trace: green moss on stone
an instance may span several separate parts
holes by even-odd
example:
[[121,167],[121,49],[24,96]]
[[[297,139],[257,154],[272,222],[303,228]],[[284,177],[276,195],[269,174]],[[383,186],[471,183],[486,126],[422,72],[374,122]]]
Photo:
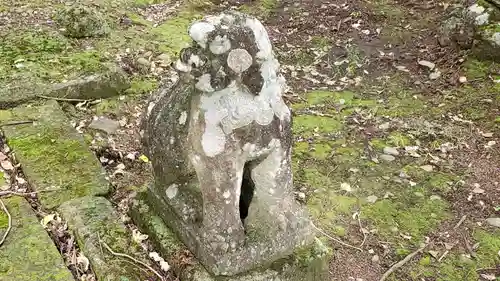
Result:
[[11,119],[0,120],[2,122],[33,119],[37,121],[32,125],[23,125],[4,128],[8,143],[15,153],[17,158],[23,166],[24,172],[36,190],[54,189],[56,191],[40,193],[39,198],[46,208],[53,208],[66,201],[75,198],[91,194],[106,194],[109,188],[104,176],[104,172],[99,163],[82,138],[71,126],[68,120],[55,101],[51,101],[44,105],[31,107],[19,107],[11,110]]
[[[35,280],[44,281],[69,281],[74,279],[71,273],[65,265],[59,252],[50,238],[39,222],[27,201],[21,197],[2,198],[12,217],[12,228],[7,238],[0,251],[0,280],[5,281]],[[6,229],[3,211],[0,211],[0,236]]]

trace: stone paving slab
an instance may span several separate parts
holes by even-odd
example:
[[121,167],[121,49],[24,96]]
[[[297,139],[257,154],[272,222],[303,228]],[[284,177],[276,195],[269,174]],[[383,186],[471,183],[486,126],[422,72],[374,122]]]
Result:
[[49,190],[56,190],[48,192],[42,192],[38,195],[43,206],[49,209],[55,208],[64,202],[72,199],[89,195],[103,195],[109,192],[109,184],[105,178],[105,171],[80,134],[74,129],[56,101],[49,101],[42,105],[22,106],[9,110],[0,110],[0,124],[6,124],[19,121],[35,120],[34,124],[25,124],[2,127],[9,146],[14,152],[15,156],[22,166],[23,171],[32,186],[36,191]]
[[9,82],[5,83],[0,89],[0,109],[7,109],[39,98],[39,96],[46,96],[65,99],[83,99],[85,100],[107,98],[124,94],[126,90],[130,87],[130,80],[127,75],[122,69],[115,65],[110,64],[106,66],[106,70],[102,72],[61,83],[49,84],[35,77],[28,73],[21,73],[11,77]]
[[[0,280],[5,281],[73,281],[74,279],[70,271],[65,265],[61,256],[53,242],[36,217],[29,204],[24,198],[18,197],[2,198],[12,217],[12,228],[5,242],[0,248]],[[7,215],[2,211],[0,211],[0,237],[6,231],[8,224]]]
[[113,251],[130,255],[142,259],[138,256],[140,252],[138,244],[134,244],[125,226],[121,221],[119,214],[114,210],[112,205],[105,197],[99,197],[87,196],[66,202],[59,207],[58,211],[67,222],[70,230],[74,232],[78,245],[90,262],[98,280],[103,281],[132,280],[146,280],[142,271],[119,257],[113,256],[100,241],[104,241]]

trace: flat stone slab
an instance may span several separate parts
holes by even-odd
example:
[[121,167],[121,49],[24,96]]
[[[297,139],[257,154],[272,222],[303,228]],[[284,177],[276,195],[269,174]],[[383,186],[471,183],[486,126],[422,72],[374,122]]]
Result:
[[81,135],[74,129],[56,101],[51,101],[39,106],[23,106],[8,110],[0,110],[0,124],[6,124],[19,121],[36,120],[31,124],[10,125],[2,127],[9,146],[14,152],[17,159],[22,165],[22,169],[35,191],[54,190],[47,192],[38,193],[41,203],[47,208],[54,208],[66,201],[88,195],[103,195],[109,192],[109,184],[105,178],[105,172],[98,160],[91,151]]
[[[197,261],[191,266],[178,268],[174,263],[172,267],[181,281],[306,281],[326,281],[329,277],[328,266],[329,250],[317,238],[314,243],[298,250],[286,258],[277,261],[264,267],[231,277],[213,276]],[[134,201],[130,209],[130,214],[135,224],[140,228],[143,233],[147,233],[162,257],[167,259],[180,251],[187,250],[186,246],[182,243],[174,233],[153,210],[146,202],[148,197],[145,192],[140,192]]]
[[110,253],[100,241],[101,240],[107,244],[113,251],[130,255],[141,259],[145,259],[138,256],[138,244],[132,243],[130,234],[109,201],[103,197],[98,197],[88,196],[66,202],[59,207],[58,211],[67,222],[70,230],[74,232],[78,245],[90,262],[98,280],[103,281],[130,280],[146,280],[144,272],[127,262],[122,258],[114,256]]
[[[0,280],[5,281],[74,281],[72,274],[66,266],[59,252],[53,242],[36,217],[29,204],[24,198],[18,197],[2,198],[12,217],[12,228],[5,242],[0,248]],[[0,210],[0,237],[6,231],[8,224],[7,214]]]
[[130,86],[130,80],[125,72],[117,66],[109,64],[103,72],[87,76],[61,83],[50,84],[30,75],[29,73],[22,73],[9,78],[9,82],[3,83],[3,87],[0,88],[0,109],[5,109],[13,107],[32,100],[39,99],[39,96],[45,96],[57,98],[74,99],[82,99],[86,100],[95,99],[107,98],[123,94]]

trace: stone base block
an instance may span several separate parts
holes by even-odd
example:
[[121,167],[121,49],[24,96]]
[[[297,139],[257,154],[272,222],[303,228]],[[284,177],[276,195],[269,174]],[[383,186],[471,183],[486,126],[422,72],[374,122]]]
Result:
[[233,276],[228,277],[224,276],[213,276],[197,261],[188,266],[176,264],[174,256],[187,250],[186,246],[180,241],[174,233],[153,210],[153,207],[147,204],[148,200],[146,191],[138,194],[130,209],[130,216],[143,233],[147,233],[157,249],[166,260],[170,260],[173,269],[181,281],[295,281],[324,281],[328,280],[328,262],[330,251],[319,239],[314,239],[313,243],[303,246],[288,256],[265,266]]

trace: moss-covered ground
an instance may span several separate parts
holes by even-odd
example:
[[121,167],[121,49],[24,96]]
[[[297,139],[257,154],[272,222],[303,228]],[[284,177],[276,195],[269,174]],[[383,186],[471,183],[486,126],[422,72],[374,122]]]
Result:
[[[415,5],[400,1],[318,1],[308,5],[295,1],[274,1],[262,0],[237,6],[239,10],[259,16],[267,26],[291,90],[285,95],[294,114],[293,132],[295,141],[293,158],[295,189],[317,226],[326,233],[363,250],[357,251],[330,240],[333,251],[331,266],[332,280],[377,280],[392,265],[420,247],[421,243],[429,243],[428,247],[389,277],[390,281],[409,280],[472,281],[489,276],[500,277],[500,230],[487,224],[485,218],[500,217],[500,173],[498,169],[500,161],[500,64],[474,59],[468,52],[439,46],[434,34],[445,15],[444,5]],[[47,24],[43,17],[30,17],[35,10],[44,15],[61,6],[48,1],[0,1],[0,11],[11,11],[11,28],[0,28],[0,84],[11,83],[22,76],[46,83],[63,81],[84,74],[99,71],[104,63],[116,61],[128,71],[133,81],[127,96],[103,100],[88,107],[87,111],[72,111],[72,118],[85,118],[94,114],[127,121],[124,129],[107,139],[94,133],[88,135],[88,142],[106,139],[106,148],[97,154],[125,162],[127,173],[122,177],[110,177],[116,189],[114,200],[122,199],[137,186],[141,186],[149,174],[146,162],[137,157],[141,154],[138,124],[148,95],[161,85],[160,78],[167,75],[170,63],[188,41],[185,31],[190,22],[208,12],[221,8],[206,1],[184,1],[163,5],[167,1],[127,0],[98,0],[98,7],[109,21],[110,33],[103,37],[76,39],[65,37],[54,24]],[[417,64],[422,59],[434,62],[441,73],[438,79],[429,79],[430,70]],[[124,155],[135,153],[135,161],[117,157],[118,151]],[[116,167],[115,163],[107,167],[111,176]],[[5,222],[0,212],[0,228]]]

